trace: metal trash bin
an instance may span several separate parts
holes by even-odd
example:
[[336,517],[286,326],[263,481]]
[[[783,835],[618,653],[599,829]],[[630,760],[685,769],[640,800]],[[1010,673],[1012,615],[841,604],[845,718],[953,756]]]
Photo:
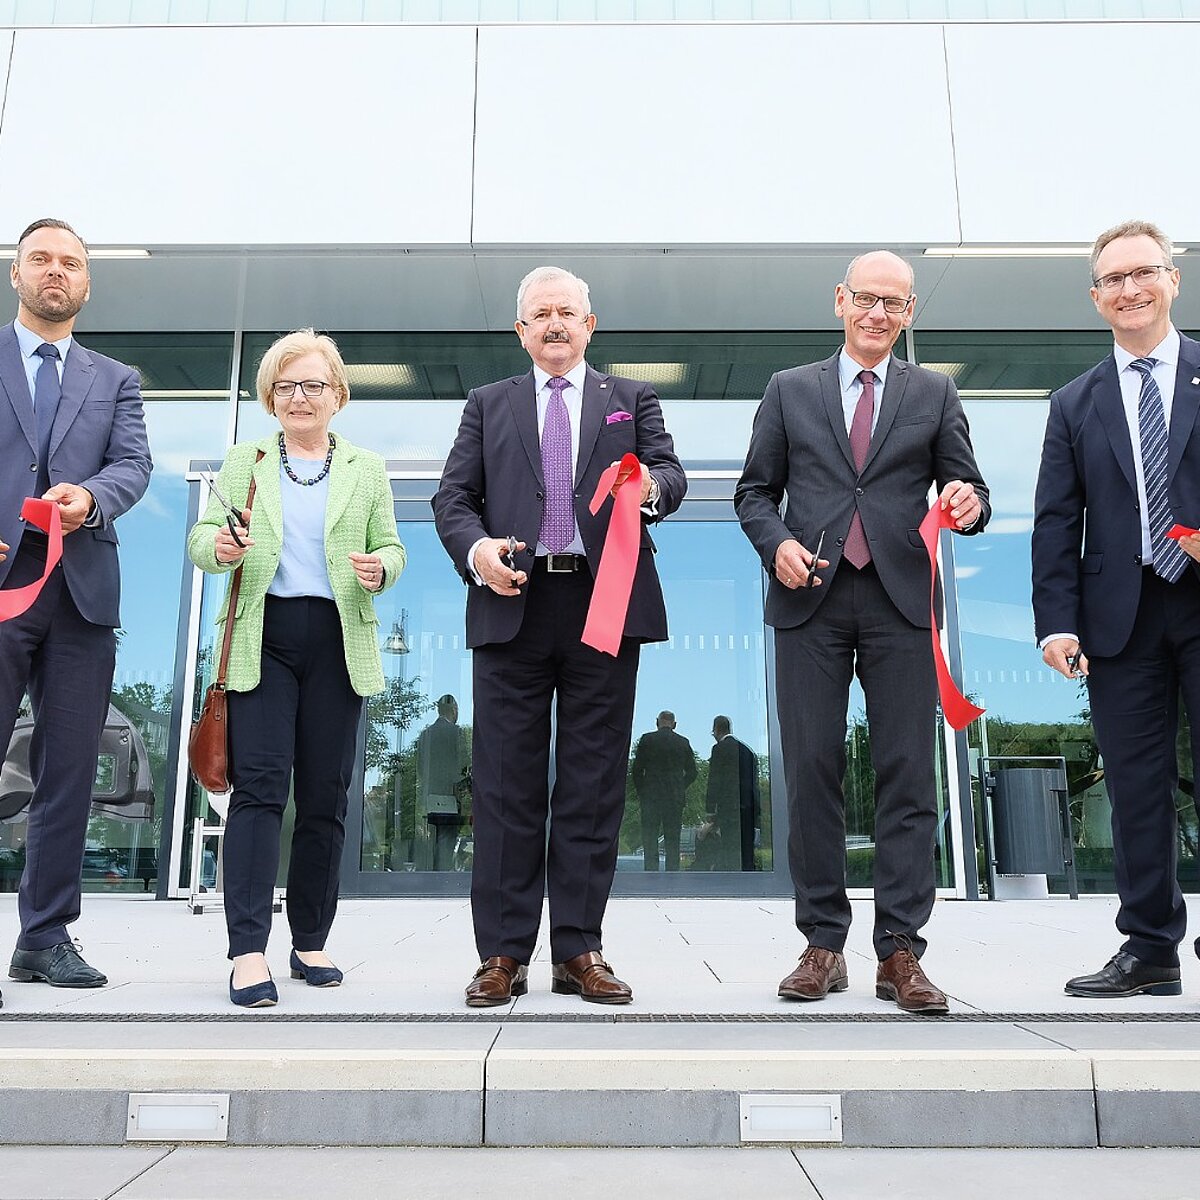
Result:
[[995,785],[992,801],[993,831],[996,871],[1006,875],[1041,875],[1062,874],[1064,867],[1062,822],[1055,791],[1064,788],[1062,772],[1052,768],[1004,768],[995,773]]

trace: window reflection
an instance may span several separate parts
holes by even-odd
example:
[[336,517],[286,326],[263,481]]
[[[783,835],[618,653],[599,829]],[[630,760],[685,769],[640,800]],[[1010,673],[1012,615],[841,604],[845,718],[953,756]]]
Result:
[[[773,869],[760,562],[735,521],[690,521],[678,515],[653,531],[659,550],[657,565],[665,596],[671,633],[669,641],[642,647],[625,814],[620,833],[618,871],[761,871]],[[685,739],[692,758],[691,769],[663,765],[667,754],[656,745],[661,712],[674,714],[676,736]],[[677,760],[679,746],[671,746],[671,761]]]
[[409,564],[399,581],[376,601],[386,686],[382,694],[368,699],[360,869],[365,872],[469,872],[472,863],[470,746],[471,704],[471,660],[465,643],[463,586],[451,567],[430,521],[400,520],[400,536],[408,551]]

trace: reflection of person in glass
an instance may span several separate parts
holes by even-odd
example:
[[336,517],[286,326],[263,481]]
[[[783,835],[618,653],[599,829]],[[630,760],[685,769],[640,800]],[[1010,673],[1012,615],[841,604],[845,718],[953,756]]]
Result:
[[17,902],[21,926],[9,976],[64,987],[99,987],[107,978],[81,958],[66,929],[80,915],[82,863],[98,752],[108,710],[114,669],[120,578],[114,521],[141,499],[152,471],[137,370],[82,348],[72,337],[75,319],[90,294],[88,251],[81,239],[61,220],[40,220],[21,233],[10,277],[19,299],[16,321],[0,329],[0,588],[13,589],[33,583],[44,574],[48,537],[19,518],[24,498],[34,496],[57,503],[63,535],[62,558],[30,609],[0,625],[0,760],[8,746],[23,696],[28,688],[35,718],[30,749],[32,796],[27,824],[26,861]]
[[416,746],[418,793],[418,817],[425,816],[432,845],[432,870],[453,870],[456,844],[462,820],[459,798],[468,761],[464,732],[458,725],[459,710],[455,696],[446,693],[436,701],[438,718],[418,735]]
[[[499,1005],[526,990],[527,965],[536,945],[544,891],[548,893],[553,990],[597,1003],[627,1003],[633,994],[603,959],[601,927],[615,870],[624,803],[640,644],[667,638],[666,612],[647,525],[676,510],[687,483],[652,386],[594,371],[583,358],[596,323],[585,282],[560,268],[542,267],[528,274],[518,288],[516,333],[534,364],[530,373],[471,390],[433,504],[439,537],[468,587],[466,629],[473,656],[474,717],[472,747],[474,838],[472,910],[481,965],[466,991],[469,1006]],[[614,658],[580,641],[614,504],[607,500],[594,515],[588,506],[603,472],[629,452],[640,459],[642,529],[622,641]],[[554,790],[549,790],[552,705],[556,713]]]
[[234,504],[244,505],[252,477],[256,487],[251,517],[231,529],[215,494],[187,540],[190,558],[204,571],[231,573],[240,562],[244,567],[228,672],[231,797],[224,841],[225,910],[233,968],[229,982],[232,1003],[253,1008],[278,1002],[266,960],[282,818],[293,783],[295,820],[287,885],[287,912],[292,935],[291,972],[313,986],[334,986],[343,978],[323,950],[336,911],[346,808],[363,698],[385,688],[373,596],[397,580],[407,558],[397,535],[391,491],[381,458],[328,431],[331,419],[350,399],[345,366],[332,339],[303,330],[281,337],[266,353],[257,372],[258,399],[283,427],[279,433],[232,447],[218,477],[218,490]]
[[1128,221],[1101,234],[1092,248],[1090,299],[1115,336],[1112,354],[1051,396],[1036,495],[1032,546],[1034,623],[1045,663],[1071,680],[1085,677],[1111,810],[1115,875],[1120,904],[1115,923],[1126,940],[1102,969],[1066,981],[1067,994],[1093,998],[1181,994],[1179,945],[1187,933],[1187,912],[1177,877],[1178,844],[1176,743],[1180,692],[1191,723],[1193,755],[1200,750],[1200,538],[1193,533],[1175,541],[1165,535],[1177,521],[1193,531],[1200,523],[1200,344],[1176,330],[1170,313],[1181,284],[1171,242],[1159,228],[1145,221]]
[[[903,329],[912,323],[915,301],[912,266],[886,250],[856,257],[835,289],[835,313],[844,323],[845,345],[833,358],[773,375],[756,415],[745,467],[734,494],[739,521],[771,576],[764,618],[775,630],[776,684],[790,819],[789,859],[796,895],[796,922],[809,943],[797,967],[780,985],[781,997],[811,1001],[846,987],[845,942],[851,919],[845,876],[845,812],[846,718],[851,680],[856,673],[865,693],[875,771],[874,947],[877,958],[876,993],[907,1011],[945,1012],[947,997],[926,978],[919,960],[927,944],[920,932],[932,912],[935,893],[934,843],[937,823],[934,734],[937,693],[930,641],[930,567],[918,532],[934,484],[959,533],[980,533],[990,516],[988,494],[975,461],[963,408],[950,377],[908,364],[890,352]],[[823,533],[823,556],[815,561]]]
[[636,746],[631,771],[632,782],[640,802],[645,871],[657,871],[659,867],[658,841],[661,829],[667,871],[678,871],[680,867],[680,836],[687,789],[697,776],[697,770],[694,753],[688,740],[675,731],[676,721],[674,713],[665,710],[657,715],[655,731],[643,735]]
[[732,735],[730,717],[719,715],[713,719],[712,733],[715,743],[710,755],[706,805],[711,827],[715,824],[716,852],[710,864],[712,869],[731,871],[752,871],[756,868],[754,854],[757,831],[761,825],[757,759],[751,748]]

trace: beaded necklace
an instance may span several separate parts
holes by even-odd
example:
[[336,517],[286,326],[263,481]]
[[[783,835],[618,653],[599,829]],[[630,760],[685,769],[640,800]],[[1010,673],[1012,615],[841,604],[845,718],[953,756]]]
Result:
[[289,479],[294,483],[301,486],[312,486],[324,479],[330,470],[335,447],[335,439],[332,433],[328,434],[329,446],[322,470],[315,477],[308,479],[301,479],[295,474],[290,465],[285,446],[285,435],[281,430],[278,440],[282,466]]

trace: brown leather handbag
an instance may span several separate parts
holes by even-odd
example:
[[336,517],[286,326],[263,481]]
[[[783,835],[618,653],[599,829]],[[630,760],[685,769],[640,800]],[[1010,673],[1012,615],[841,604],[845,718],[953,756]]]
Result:
[[[219,794],[232,790],[228,775],[228,718],[226,680],[233,628],[236,615],[242,575],[242,564],[233,573],[223,638],[214,682],[207,689],[199,716],[190,729],[188,744],[188,761],[191,772],[199,784],[210,793]],[[248,512],[252,507],[256,482],[252,476],[245,507]],[[264,456],[260,450],[256,463]]]

